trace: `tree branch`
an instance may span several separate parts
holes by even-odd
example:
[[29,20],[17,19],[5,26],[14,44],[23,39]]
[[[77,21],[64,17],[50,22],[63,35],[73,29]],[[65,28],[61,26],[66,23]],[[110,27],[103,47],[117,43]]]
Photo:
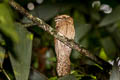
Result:
[[26,28],[34,26],[38,25],[37,24],[33,22],[29,23],[25,23],[16,22],[16,23],[20,24],[24,27]]
[[[31,20],[41,28],[52,35],[53,36],[62,42],[66,45],[73,49],[77,50],[79,52],[83,55],[87,57],[93,61],[100,65],[101,65],[105,64],[103,63],[104,61],[98,58],[87,50],[87,49],[80,47],[79,44],[78,44],[75,42],[69,39],[64,36],[59,36],[61,35],[57,34],[56,30],[52,28],[52,27],[47,24],[42,20],[37,17],[36,17],[31,14],[21,6],[17,3],[12,0],[9,0],[9,4],[17,10],[22,14],[24,15]],[[111,64],[109,64],[106,62],[109,66]]]

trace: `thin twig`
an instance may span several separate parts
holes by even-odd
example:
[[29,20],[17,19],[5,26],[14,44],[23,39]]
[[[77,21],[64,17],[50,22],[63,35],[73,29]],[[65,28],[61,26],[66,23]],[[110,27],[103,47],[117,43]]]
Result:
[[[42,20],[37,17],[36,17],[31,14],[21,6],[17,3],[12,0],[9,0],[9,4],[17,10],[22,14],[27,17],[27,18],[31,20],[41,28],[49,33],[56,38],[62,42],[66,45],[73,49],[77,50],[79,52],[83,55],[87,57],[93,61],[100,65],[101,65],[105,64],[102,62],[104,62],[102,59],[102,61],[94,55],[91,53],[86,49],[79,46],[79,44],[78,44],[72,40],[69,39],[64,36],[59,36],[61,35],[57,34],[56,30],[52,28],[52,27],[47,24]],[[110,65],[109,63],[108,65]]]
[[37,24],[32,22],[31,23],[27,23],[15,22],[21,25],[26,28],[34,26],[38,25]]
[[38,24],[32,23],[26,23],[21,25],[23,25],[23,27],[27,27],[25,28],[29,27],[37,25]]
[[2,71],[5,75],[8,80],[11,80],[7,73],[3,68]]

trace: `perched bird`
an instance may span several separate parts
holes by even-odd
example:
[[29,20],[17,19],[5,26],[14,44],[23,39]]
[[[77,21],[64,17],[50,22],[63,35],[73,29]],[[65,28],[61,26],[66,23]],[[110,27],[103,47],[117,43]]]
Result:
[[[57,72],[58,76],[62,76],[66,75],[70,73],[70,57],[71,51],[72,49],[66,45],[62,43],[62,42],[55,38],[55,50],[57,58]],[[55,24],[56,30],[57,31],[59,35],[67,37],[67,38],[72,40],[73,38],[74,40],[75,35],[75,31],[74,27],[73,20],[70,16],[66,15],[62,15],[55,17],[55,21],[56,25]]]

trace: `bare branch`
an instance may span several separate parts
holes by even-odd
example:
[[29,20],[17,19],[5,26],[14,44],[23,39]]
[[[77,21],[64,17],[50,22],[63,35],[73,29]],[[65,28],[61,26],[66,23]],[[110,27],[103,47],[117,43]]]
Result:
[[22,24],[23,26],[27,28],[28,27],[34,26],[38,24],[36,24],[31,22],[31,23]]

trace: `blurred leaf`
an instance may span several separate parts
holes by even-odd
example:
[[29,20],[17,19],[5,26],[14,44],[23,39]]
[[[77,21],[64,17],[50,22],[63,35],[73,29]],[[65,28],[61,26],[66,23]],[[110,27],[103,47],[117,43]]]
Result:
[[1,35],[0,36],[0,45],[3,45],[1,46],[0,46],[0,66],[1,68],[5,57],[5,50],[2,46],[5,45],[5,41],[3,39]]
[[73,75],[79,75],[78,72],[79,71],[73,70],[72,69],[70,73]]
[[95,19],[93,20],[99,21],[100,19],[100,14],[94,11],[92,11],[91,14],[92,19]]
[[114,62],[114,64],[111,72],[110,79],[111,80],[120,80],[120,72],[119,68],[118,63]]
[[50,80],[57,80],[57,77],[52,77],[50,78],[48,79]]
[[[36,12],[39,18],[46,20],[48,20],[54,17],[54,15],[55,17],[58,12],[59,12],[60,8],[63,9],[63,8],[62,4],[61,6],[57,5],[53,4],[55,5],[51,5],[47,4],[49,5],[43,5],[36,7],[37,8],[33,11]],[[64,7],[64,9],[65,9],[65,8]]]
[[55,63],[56,63],[56,59],[55,55],[53,51],[53,49],[49,49],[46,53],[46,68],[49,69],[54,66],[56,66]]
[[80,45],[82,45],[82,47],[88,48],[89,42],[88,37],[86,37],[80,41]]
[[0,45],[3,46],[6,44],[4,39],[3,38],[1,34],[0,35]]
[[101,43],[108,57],[108,58],[112,59],[115,58],[116,52],[116,47],[114,43],[110,37],[105,37],[107,38],[102,38],[101,41]]
[[100,50],[100,52],[99,57],[104,60],[107,60],[108,59],[106,54],[103,48]]
[[6,36],[11,38],[14,42],[17,42],[18,40],[18,36],[15,30],[15,28],[12,17],[10,11],[11,13],[9,6],[7,4],[1,3],[0,6],[0,31],[2,31]]
[[120,6],[118,6],[114,9],[116,10],[113,10],[113,12],[105,17],[100,23],[99,25],[100,27],[108,25],[113,23],[119,20],[120,20]]
[[5,49],[3,49],[0,45],[0,67],[2,67],[3,62],[5,55]]
[[76,76],[71,75],[67,75],[58,79],[59,80],[78,80],[74,77]]
[[[85,18],[83,14],[82,14],[78,11],[76,10],[74,13],[74,20],[75,32],[76,32],[75,35],[76,33],[75,38],[75,42],[76,42],[80,43],[78,42],[83,39],[86,34],[87,36],[87,34],[90,30],[91,29],[91,25],[90,24],[86,24]],[[75,50],[75,52],[76,52],[76,51]]]
[[[29,80],[48,80],[48,78],[41,73],[35,70],[32,70],[30,73],[30,75]],[[52,79],[51,78],[51,80],[52,80]]]
[[120,49],[120,28],[119,30],[118,25],[115,24],[114,26],[110,27],[107,28],[108,31],[111,35],[117,44],[115,45],[118,45]]
[[84,14],[81,13],[77,10],[75,10],[73,16],[74,14],[74,22],[77,22],[78,20],[79,24],[85,24],[86,23],[85,19]]
[[[49,20],[57,15],[57,14],[66,10],[69,9],[69,6],[63,6],[63,4],[43,4],[45,5],[36,6],[36,8],[32,11],[31,12],[33,15],[39,17],[41,19],[45,20]],[[30,20],[25,17],[23,20],[24,23],[32,22]]]
[[79,74],[77,70],[72,70],[71,73],[73,75],[78,79],[76,80],[81,80],[81,79],[84,75],[83,74]]
[[[87,37],[84,38],[84,39],[79,42],[80,46],[86,48],[88,48],[88,42],[89,42]],[[82,55],[77,51],[73,49],[71,56],[72,58],[77,59],[82,57]]]
[[20,38],[19,42],[18,42],[15,44],[14,45],[15,55],[16,53],[17,59],[16,59],[10,54],[9,53],[11,64],[12,62],[12,66],[13,70],[16,80],[28,80],[29,73],[31,60],[32,46],[32,44],[33,34],[29,33],[25,28],[22,28],[24,27],[19,24],[16,24],[16,30],[19,36],[19,40]]
[[113,34],[113,38],[114,38],[118,46],[120,47],[120,41],[119,43],[120,39],[120,31],[119,30],[115,30],[112,34]]
[[49,61],[56,62],[56,58],[54,57],[50,57],[52,58],[48,58]]
[[71,56],[73,59],[77,59],[81,57],[82,56],[78,51],[74,50],[73,49]]
[[91,29],[91,25],[89,24],[79,24],[79,22],[75,22],[75,28],[76,32],[75,39],[76,42],[80,42],[78,41],[83,38],[90,30]]

